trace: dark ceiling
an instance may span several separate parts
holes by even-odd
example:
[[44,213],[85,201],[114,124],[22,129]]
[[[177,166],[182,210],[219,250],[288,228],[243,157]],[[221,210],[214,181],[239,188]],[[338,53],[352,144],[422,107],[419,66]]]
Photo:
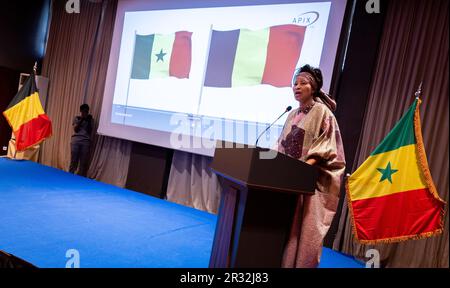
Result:
[[15,70],[19,72],[30,72],[33,66],[35,61],[41,62],[44,55],[49,21],[50,7],[50,0],[36,0],[30,1],[24,0],[0,1],[0,67],[4,67]]

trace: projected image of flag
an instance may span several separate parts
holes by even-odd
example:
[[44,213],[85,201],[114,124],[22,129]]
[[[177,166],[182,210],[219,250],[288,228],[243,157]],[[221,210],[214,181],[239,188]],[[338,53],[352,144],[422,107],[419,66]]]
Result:
[[131,77],[133,79],[147,79],[173,76],[179,78],[189,78],[191,63],[191,40],[192,32],[184,31],[179,31],[173,34],[163,35],[159,34],[143,35],[136,35]]
[[254,30],[242,29],[227,31],[212,31],[210,48],[205,80],[205,86],[214,87],[226,87],[249,86],[263,84],[268,84],[277,87],[290,87],[293,74],[300,55],[305,35],[306,27],[290,24],[285,25],[274,26],[259,30]]

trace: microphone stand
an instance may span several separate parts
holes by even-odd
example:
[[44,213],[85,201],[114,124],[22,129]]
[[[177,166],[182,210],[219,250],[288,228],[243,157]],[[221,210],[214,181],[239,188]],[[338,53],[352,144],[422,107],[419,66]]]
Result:
[[288,109],[291,107],[289,106],[280,116],[265,129],[258,137],[255,143],[255,146],[257,146],[257,144],[262,135],[264,135],[265,132],[276,122],[286,113],[290,111],[292,109]]

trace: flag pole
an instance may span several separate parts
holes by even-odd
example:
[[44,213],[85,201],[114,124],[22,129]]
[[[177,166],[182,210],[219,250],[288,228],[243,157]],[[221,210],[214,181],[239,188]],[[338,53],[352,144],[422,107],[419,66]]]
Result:
[[416,99],[420,99],[422,92],[422,86],[423,82],[422,80],[416,92],[415,91],[415,95]]
[[[202,118],[203,117],[199,116],[200,111],[200,107],[202,100],[204,84],[206,76],[207,64],[208,64],[210,48],[212,33],[212,29],[213,25],[211,24],[209,28],[208,43],[207,49],[206,51],[206,55],[203,67],[204,67],[203,71],[202,80],[200,86],[199,97],[197,103],[197,108],[195,114],[187,113],[187,118],[190,123],[191,134],[191,138],[195,139],[196,135],[197,126],[198,122],[196,121],[200,120],[200,130],[201,132],[202,122]],[[195,146],[195,140],[194,140],[193,139],[194,143]]]
[[208,63],[210,50],[212,34],[213,25],[211,24],[210,26],[208,39],[208,43],[205,60],[204,63],[203,75],[201,85],[198,102],[197,110],[196,115],[198,115],[200,111],[200,107],[202,99],[203,94],[203,90],[205,82],[206,76],[207,65]]
[[14,139],[15,143],[15,147],[16,146],[14,153],[13,159],[18,159],[16,158],[17,152],[17,144],[16,143],[17,143]]
[[128,109],[128,102],[130,85],[132,74],[134,62],[134,58],[136,42],[137,31],[135,28],[134,33],[134,43],[132,55],[131,59],[131,63],[129,76],[128,80],[126,97],[124,114],[123,119],[123,124],[125,124],[126,116]]

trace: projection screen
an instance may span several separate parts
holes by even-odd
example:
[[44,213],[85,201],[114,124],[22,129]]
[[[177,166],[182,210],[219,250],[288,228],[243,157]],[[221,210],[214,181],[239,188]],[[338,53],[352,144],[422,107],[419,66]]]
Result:
[[[98,134],[211,156],[214,152],[216,140],[222,140],[253,145],[260,134],[289,106],[299,107],[292,94],[292,78],[295,70],[306,63],[321,68],[324,78],[324,91],[329,90],[346,4],[345,0],[316,1],[312,0],[298,1],[211,1],[151,1],[129,0],[118,3]],[[286,117],[287,112],[259,139],[258,146],[271,148],[279,136]]]

